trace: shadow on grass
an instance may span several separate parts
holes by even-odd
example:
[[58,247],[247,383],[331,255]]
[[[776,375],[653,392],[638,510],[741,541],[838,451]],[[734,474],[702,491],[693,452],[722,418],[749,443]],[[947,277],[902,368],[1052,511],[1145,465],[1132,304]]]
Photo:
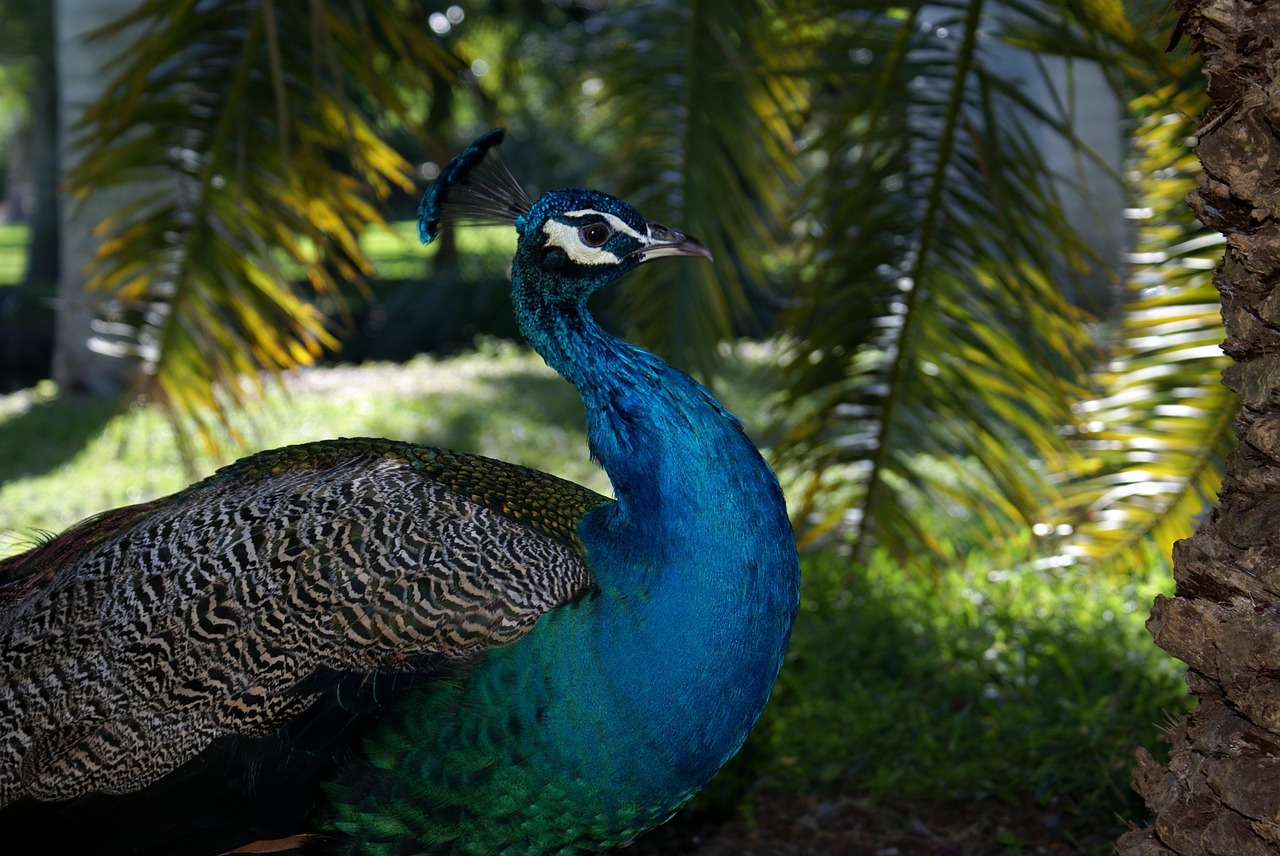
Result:
[[538,452],[540,445],[538,437],[527,438],[522,435],[532,432],[548,432],[562,426],[582,427],[584,423],[583,407],[573,387],[563,379],[531,369],[518,369],[504,376],[485,380],[486,401],[482,404],[464,401],[440,408],[441,418],[433,421],[432,425],[403,438],[411,442],[469,452],[493,448],[498,434],[511,433],[518,435],[510,456],[500,451],[497,456],[535,467],[537,462],[515,460],[520,456]]
[[19,478],[42,475],[56,469],[71,460],[94,438],[100,434],[117,410],[118,404],[114,399],[84,399],[65,397],[50,401],[34,403],[24,412],[0,422],[0,484]]

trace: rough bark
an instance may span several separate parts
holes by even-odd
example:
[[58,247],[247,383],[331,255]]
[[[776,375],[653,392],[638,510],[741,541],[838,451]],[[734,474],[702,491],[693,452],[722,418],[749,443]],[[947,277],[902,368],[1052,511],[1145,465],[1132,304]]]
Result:
[[1214,278],[1222,299],[1227,338],[1223,348],[1236,362],[1224,374],[1224,382],[1240,396],[1239,446],[1230,458],[1218,503],[1194,536],[1179,543],[1174,553],[1175,598],[1158,598],[1147,626],[1160,646],[1189,665],[1188,688],[1201,701],[1198,709],[1170,729],[1171,757],[1165,766],[1140,750],[1134,785],[1152,811],[1153,823],[1124,835],[1117,844],[1121,856],[1168,854],[1280,854],[1280,289],[1280,19],[1280,4],[1242,0],[1178,0],[1181,33],[1202,58],[1213,105],[1198,129],[1196,150],[1205,170],[1187,200],[1201,222],[1227,235],[1227,249]]

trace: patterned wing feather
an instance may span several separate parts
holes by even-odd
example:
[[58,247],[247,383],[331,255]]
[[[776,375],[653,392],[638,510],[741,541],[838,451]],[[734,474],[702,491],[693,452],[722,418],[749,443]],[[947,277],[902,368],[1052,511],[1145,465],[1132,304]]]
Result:
[[67,799],[93,791],[120,793],[136,790],[181,765],[223,735],[266,735],[313,704],[315,675],[427,668],[465,660],[524,635],[542,613],[579,596],[593,584],[575,528],[585,510],[607,499],[571,483],[509,463],[386,441],[343,440],[292,447],[247,458],[172,497],[96,518],[1,568],[0,590],[12,593],[0,616],[0,735],[0,806],[26,794],[42,799]]

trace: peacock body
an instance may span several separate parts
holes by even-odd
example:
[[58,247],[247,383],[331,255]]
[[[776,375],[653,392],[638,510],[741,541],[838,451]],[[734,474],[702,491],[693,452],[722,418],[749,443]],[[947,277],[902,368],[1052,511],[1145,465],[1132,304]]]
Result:
[[96,843],[93,852],[218,853],[250,845],[357,853],[562,854],[608,850],[667,820],[733,756],[760,714],[780,667],[798,600],[798,559],[778,482],[735,419],[691,378],[605,332],[585,308],[591,293],[649,258],[710,255],[692,238],[646,221],[625,202],[591,190],[554,191],[532,203],[488,152],[502,139],[499,130],[481,137],[447,167],[423,200],[423,240],[452,221],[510,222],[520,234],[512,270],[512,298],[520,328],[534,349],[577,388],[585,406],[590,452],[611,479],[613,500],[538,471],[479,457],[382,440],[334,440],[256,454],[171,497],[107,513],[0,565],[0,828],[34,828]]

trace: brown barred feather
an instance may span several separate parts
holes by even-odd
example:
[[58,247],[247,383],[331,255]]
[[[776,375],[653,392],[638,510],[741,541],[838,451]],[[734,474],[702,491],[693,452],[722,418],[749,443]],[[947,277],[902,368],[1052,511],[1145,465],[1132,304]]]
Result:
[[583,594],[593,584],[575,528],[586,510],[608,500],[584,488],[531,469],[479,457],[382,440],[336,440],[265,452],[243,460],[173,496],[93,518],[0,568],[0,806],[27,794],[42,799],[67,799],[96,790],[119,794],[141,788],[184,763],[222,735],[265,735],[312,704],[306,681],[319,670],[354,671],[402,669],[465,659],[526,634],[540,615]]

